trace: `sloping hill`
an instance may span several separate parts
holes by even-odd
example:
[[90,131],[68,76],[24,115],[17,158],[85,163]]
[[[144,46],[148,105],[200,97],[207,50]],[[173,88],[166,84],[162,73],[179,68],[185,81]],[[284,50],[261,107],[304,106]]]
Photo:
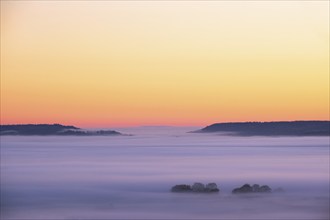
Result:
[[223,123],[219,123],[213,124],[202,129],[194,132],[202,133],[217,132],[224,132],[231,133],[235,135],[250,136],[258,135],[265,136],[329,136],[330,130],[330,121],[278,121],[274,122],[243,122]]
[[120,135],[122,134],[116,131],[108,130],[89,131],[83,130],[74,126],[66,126],[59,124],[19,124],[17,125],[1,125],[0,128],[0,135],[61,135],[65,136],[72,135],[80,136],[103,135]]

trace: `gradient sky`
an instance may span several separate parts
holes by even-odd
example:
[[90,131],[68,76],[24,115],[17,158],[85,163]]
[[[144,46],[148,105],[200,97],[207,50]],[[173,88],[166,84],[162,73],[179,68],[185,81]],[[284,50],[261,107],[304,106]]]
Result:
[[329,1],[323,1],[176,1],[30,1],[1,1],[1,124],[30,123],[53,123],[72,124],[84,127],[154,125],[196,125],[201,126],[216,122],[241,121],[306,120],[329,120]]

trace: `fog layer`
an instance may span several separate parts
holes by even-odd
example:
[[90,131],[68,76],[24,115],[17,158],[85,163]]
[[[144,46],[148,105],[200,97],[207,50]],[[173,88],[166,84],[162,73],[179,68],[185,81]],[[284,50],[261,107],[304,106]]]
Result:
[[[186,134],[191,128],[165,130],[161,128],[130,129],[117,129],[122,132],[135,134],[134,136],[110,137],[1,137],[1,219],[149,219],[269,219],[329,219],[329,137],[235,137],[211,134]],[[221,192],[212,194],[170,193],[171,187],[176,184],[191,184],[195,182],[209,183],[216,182]],[[268,185],[273,188],[281,187],[285,189],[285,193],[242,195],[231,195],[231,190],[246,183]]]

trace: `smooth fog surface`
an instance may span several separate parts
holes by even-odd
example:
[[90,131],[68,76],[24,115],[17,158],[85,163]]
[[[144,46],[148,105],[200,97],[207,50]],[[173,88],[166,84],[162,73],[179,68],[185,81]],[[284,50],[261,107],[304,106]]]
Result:
[[[130,219],[162,219],[166,218],[185,219],[329,219],[329,137],[238,137],[215,134],[201,134],[185,133],[198,128],[143,127],[145,128],[116,129],[120,132],[134,134],[134,136],[102,137],[79,137],[1,136],[1,219]],[[217,194],[170,193],[170,188],[176,184],[192,184],[196,182],[217,182],[221,192]],[[266,184],[273,188],[281,187],[285,189],[285,193],[242,195],[232,195],[231,190],[246,183]]]

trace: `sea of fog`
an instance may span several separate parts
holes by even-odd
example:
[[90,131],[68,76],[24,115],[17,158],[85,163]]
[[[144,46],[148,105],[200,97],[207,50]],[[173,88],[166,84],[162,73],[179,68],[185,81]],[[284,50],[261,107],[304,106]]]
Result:
[[[197,128],[144,127],[142,128],[117,128],[121,132],[131,134],[133,136],[83,137],[1,136],[1,220],[10,219],[261,219],[265,220],[269,219],[329,219],[329,137],[239,137],[216,134],[206,134],[186,133]],[[191,184],[195,182],[209,183],[216,182],[220,189],[220,193],[211,194],[193,193],[173,193],[169,191],[174,184]],[[281,187],[285,189],[284,193],[241,195],[231,194],[231,190],[246,183],[262,185],[266,184],[273,188]]]

